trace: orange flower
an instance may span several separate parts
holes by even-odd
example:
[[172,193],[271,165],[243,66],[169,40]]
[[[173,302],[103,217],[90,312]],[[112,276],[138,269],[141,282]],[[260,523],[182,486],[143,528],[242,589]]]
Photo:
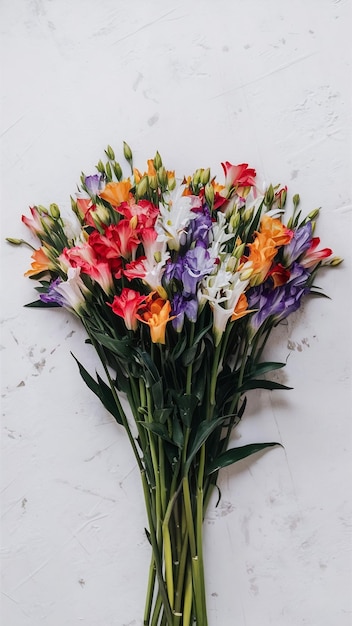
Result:
[[260,226],[260,232],[268,237],[272,239],[276,246],[287,245],[291,240],[294,232],[289,229],[277,218],[273,218],[267,215],[263,215],[261,219]]
[[250,279],[250,286],[256,286],[262,283],[265,279],[271,267],[272,261],[276,255],[277,251],[277,248],[273,240],[264,233],[257,233],[256,237],[253,243],[248,245],[250,252],[246,262],[241,269],[241,274],[242,280]]
[[248,303],[246,295],[242,293],[239,298],[236,305],[233,313],[231,318],[231,322],[239,319],[247,314],[251,312],[251,310],[248,310]]
[[45,252],[43,248],[38,248],[40,249],[35,250],[31,257],[34,260],[31,264],[31,268],[23,275],[28,277],[35,276],[43,272],[48,271],[53,268],[52,264],[50,260]]
[[128,201],[130,196],[131,183],[129,179],[126,179],[120,182],[111,182],[107,184],[103,190],[99,195],[100,197],[108,202],[113,206],[118,206],[120,203]]
[[151,339],[153,343],[158,343],[165,344],[165,338],[166,324],[174,318],[169,316],[171,309],[171,305],[169,300],[165,300],[158,295],[157,292],[153,292],[148,295],[145,305],[142,310],[140,315],[138,316],[141,321],[148,324],[150,328]]

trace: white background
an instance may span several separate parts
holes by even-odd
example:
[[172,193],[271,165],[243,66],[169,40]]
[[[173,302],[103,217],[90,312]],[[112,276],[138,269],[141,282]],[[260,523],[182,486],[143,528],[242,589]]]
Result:
[[266,182],[288,184],[290,194],[300,192],[304,212],[322,206],[317,235],[346,262],[337,269],[322,272],[319,283],[332,299],[311,300],[276,333],[269,355],[288,364],[279,380],[295,388],[290,392],[254,393],[234,442],[278,440],[284,445],[222,473],[220,506],[211,505],[205,523],[209,626],[348,626],[352,625],[351,588],[351,267],[351,131],[350,2],[344,0],[250,1],[144,0],[2,0],[0,6],[2,85],[1,125],[2,243],[1,328],[2,400],[2,625],[7,626],[141,626],[150,550],[144,532],[145,518],[139,479],[126,438],[81,380],[70,350],[94,373],[95,361],[78,324],[63,311],[23,309],[23,304],[35,299],[34,284],[22,276],[29,266],[30,250],[3,244],[4,236],[24,237],[28,234],[20,219],[30,205],[57,202],[66,215],[82,169],[89,175],[109,142],[120,155],[123,139],[132,146],[137,166],[143,171],[145,160],[159,150],[168,168],[181,177],[207,165],[221,177],[220,161],[248,162]]

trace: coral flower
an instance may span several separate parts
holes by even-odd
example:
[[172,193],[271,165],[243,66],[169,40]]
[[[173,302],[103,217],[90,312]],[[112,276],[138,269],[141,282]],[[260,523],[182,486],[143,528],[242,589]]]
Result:
[[316,249],[320,243],[320,237],[313,237],[310,242],[310,246],[307,250],[303,256],[300,261],[301,266],[308,268],[312,268],[318,263],[324,259],[332,255],[332,251],[330,248],[326,248],[319,250]]
[[33,260],[31,264],[31,268],[23,276],[29,277],[33,277],[43,272],[48,271],[53,268],[53,266],[45,251],[42,247],[36,250],[35,250],[31,257]]
[[138,317],[137,313],[145,299],[147,298],[136,291],[128,288],[123,288],[120,296],[115,296],[112,304],[107,303],[112,309],[115,314],[123,318],[127,329],[135,331],[138,325]]
[[108,202],[113,206],[117,206],[123,202],[128,201],[130,196],[131,183],[129,179],[126,179],[120,182],[111,182],[107,184],[103,190],[99,194],[100,197]]
[[291,240],[293,236],[293,231],[289,229],[282,223],[280,219],[272,217],[268,215],[263,215],[261,219],[260,226],[260,232],[268,237],[272,239],[276,246],[287,245]]
[[276,255],[277,249],[272,239],[264,233],[257,233],[254,242],[248,245],[250,252],[246,262],[241,269],[242,280],[249,278],[251,287],[252,286],[258,285],[264,281],[271,267],[272,261]]
[[151,339],[153,343],[165,344],[165,335],[167,323],[172,320],[175,316],[170,317],[171,307],[170,301],[159,297],[156,292],[152,292],[147,298],[145,305],[145,307],[139,316],[138,316],[141,321],[148,324],[150,328]]
[[221,164],[225,174],[225,183],[226,187],[235,187],[238,194],[242,196],[242,195],[246,195],[246,189],[254,186],[256,173],[255,169],[248,168],[248,164],[245,163],[237,165],[233,165],[227,161]]

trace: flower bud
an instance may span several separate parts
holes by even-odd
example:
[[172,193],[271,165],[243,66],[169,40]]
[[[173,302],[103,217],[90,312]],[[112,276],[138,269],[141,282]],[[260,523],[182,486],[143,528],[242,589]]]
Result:
[[270,184],[270,185],[266,191],[264,198],[264,204],[267,206],[271,207],[273,203],[274,199],[274,190],[272,184]]
[[160,169],[162,166],[162,160],[160,155],[158,151],[157,151],[154,158],[153,163],[154,167],[156,171]]
[[175,177],[172,177],[168,179],[168,187],[170,191],[173,191],[175,189],[176,185],[176,181]]
[[246,245],[246,243],[244,243],[236,247],[235,248],[233,254],[233,255],[236,259],[240,259],[242,256],[244,252]]
[[109,162],[107,162],[105,168],[106,172],[106,176],[109,183],[110,182],[112,181],[112,171],[111,166]]
[[201,176],[201,170],[199,169],[197,169],[193,176],[193,184],[195,188],[200,182]]
[[123,149],[124,155],[127,161],[130,163],[132,162],[132,153],[131,149],[128,144],[124,141],[123,144]]
[[241,219],[240,215],[237,211],[236,213],[233,213],[230,219],[229,226],[230,233],[231,232],[235,232],[237,229],[240,223]]
[[205,197],[208,205],[212,210],[214,202],[214,198],[215,194],[213,186],[208,182],[205,187]]
[[164,166],[163,166],[157,170],[157,176],[160,186],[165,189],[167,187],[168,183],[168,179],[166,170]]
[[246,210],[243,215],[243,219],[244,223],[248,223],[252,220],[254,211],[254,207],[253,207],[246,209]]
[[156,190],[158,186],[158,180],[156,175],[154,176],[150,176],[148,177],[149,183],[150,188],[154,190]]
[[146,194],[148,190],[148,177],[146,176],[144,176],[138,184],[136,188],[136,191],[139,198],[140,198]]
[[300,198],[299,194],[295,194],[292,199],[294,207],[295,210],[298,206],[300,202]]
[[334,267],[338,266],[339,265],[343,262],[343,259],[340,257],[334,257],[325,263],[324,264]]
[[122,170],[120,164],[116,162],[114,162],[112,166],[115,175],[119,182],[121,180],[122,176]]
[[24,243],[25,242],[21,239],[19,239],[8,237],[5,240],[11,244],[16,245],[20,245]]
[[311,211],[307,216],[306,220],[314,220],[319,214],[320,210],[319,208]]
[[204,186],[209,182],[210,178],[210,168],[206,168],[208,169],[203,170],[200,177],[201,182]]
[[96,167],[96,168],[100,173],[105,174],[105,168],[103,163],[100,159]]
[[111,146],[109,145],[108,144],[106,151],[105,149],[105,153],[109,160],[114,161],[115,159],[115,154]]
[[51,216],[54,218],[52,219],[58,219],[60,216],[60,211],[58,206],[56,203],[52,203],[49,208]]

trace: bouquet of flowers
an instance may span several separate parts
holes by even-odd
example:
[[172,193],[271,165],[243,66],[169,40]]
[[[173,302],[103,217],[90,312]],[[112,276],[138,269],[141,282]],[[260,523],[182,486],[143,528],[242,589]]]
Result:
[[[101,363],[102,374],[92,375],[77,361],[81,377],[126,432],[140,472],[148,522],[146,533],[152,549],[143,625],[148,626],[207,626],[202,530],[204,514],[222,468],[277,443],[271,442],[231,447],[231,433],[243,416],[249,389],[288,389],[282,384],[266,379],[266,373],[284,367],[284,363],[263,361],[263,351],[273,328],[298,308],[304,296],[321,293],[314,283],[319,268],[340,264],[329,248],[320,249],[314,230],[318,209],[302,218],[298,195],[293,196],[293,209],[286,224],[283,219],[288,188],[271,185],[262,192],[255,184],[256,171],[243,164],[222,163],[225,180],[220,184],[208,169],[200,169],[178,182],[173,171],[166,170],[158,151],[143,174],[134,167],[131,149],[124,142],[124,156],[132,173],[125,178],[111,146],[106,149],[106,163],[99,161],[96,175],[82,175],[78,194],[71,200],[76,224],[63,218],[57,205],[31,207],[31,217],[21,217],[41,245],[35,248],[23,240],[8,238],[9,243],[30,245],[33,249],[31,267],[25,275],[38,281],[39,299],[27,306],[63,307],[79,318]],[[127,398],[131,412],[127,415],[122,408],[121,395]]]

